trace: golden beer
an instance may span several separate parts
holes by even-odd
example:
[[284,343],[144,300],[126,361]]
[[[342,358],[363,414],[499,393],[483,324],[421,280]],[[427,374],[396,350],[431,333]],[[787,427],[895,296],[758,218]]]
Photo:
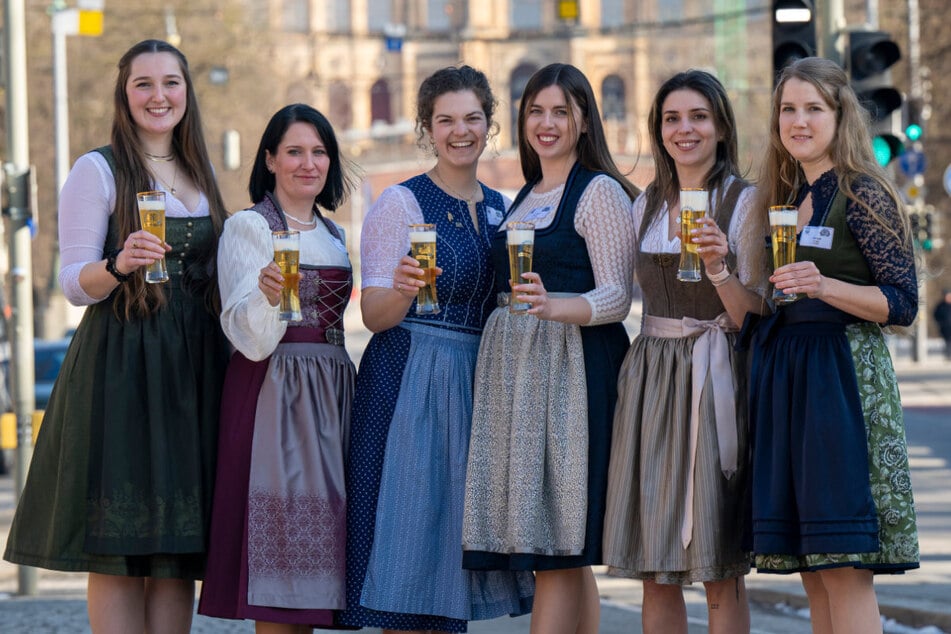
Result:
[[[510,268],[510,283],[514,285],[526,282],[521,275],[532,270],[534,235],[534,224],[529,222],[511,222],[506,225],[507,229],[506,238]],[[532,307],[528,302],[515,302],[513,291],[509,304],[509,312],[517,314],[525,313]]]
[[300,280],[299,267],[299,232],[293,231],[278,231],[272,232],[272,239],[274,250],[274,261],[279,267],[283,280],[279,305],[279,318],[283,321],[302,321],[299,294],[299,284]]
[[677,280],[688,282],[697,282],[701,281],[700,266],[700,258],[697,250],[699,246],[692,242],[690,231],[701,228],[699,221],[705,214],[708,202],[708,191],[703,189],[681,189],[680,196],[681,252]]
[[[798,210],[795,206],[770,206],[769,213],[774,270],[791,263],[795,262],[797,238]],[[778,289],[774,289],[772,300],[779,305],[791,303],[799,299],[799,294],[787,294]]]
[[431,315],[440,313],[435,283],[436,277],[436,241],[437,233],[433,224],[411,224],[409,233],[411,248],[411,256],[419,262],[419,266],[424,273],[416,278],[423,281],[425,285],[418,289],[416,304],[416,315]]
[[[165,193],[161,191],[138,192],[137,197],[141,228],[159,238],[165,244]],[[169,277],[167,272],[165,258],[160,259],[145,268],[145,281],[149,283],[163,283],[168,281]]]

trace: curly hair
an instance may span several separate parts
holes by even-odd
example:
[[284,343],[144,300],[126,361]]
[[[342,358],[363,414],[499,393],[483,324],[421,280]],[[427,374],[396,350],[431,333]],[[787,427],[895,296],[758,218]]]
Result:
[[421,83],[417,96],[417,110],[416,119],[417,143],[421,148],[426,149],[424,141],[432,128],[432,119],[436,100],[444,94],[452,92],[471,91],[479,101],[487,123],[490,136],[498,133],[499,127],[493,116],[498,103],[491,89],[488,79],[484,73],[465,64],[457,66],[449,66],[436,71]]

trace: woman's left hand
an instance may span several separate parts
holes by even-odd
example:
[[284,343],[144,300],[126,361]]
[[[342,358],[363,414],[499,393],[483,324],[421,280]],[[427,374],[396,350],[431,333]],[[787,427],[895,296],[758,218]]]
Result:
[[707,270],[712,273],[719,273],[725,263],[725,259],[729,251],[727,236],[722,232],[714,219],[709,216],[704,216],[699,219],[701,227],[692,231],[689,239],[698,246],[697,251]]
[[534,315],[540,319],[549,319],[551,314],[551,305],[546,290],[539,274],[534,272],[527,272],[522,274],[523,282],[512,286],[513,301],[528,303],[531,307],[527,312]]
[[786,265],[775,270],[768,280],[778,289],[803,294],[811,298],[821,297],[825,280],[813,261],[802,261]]

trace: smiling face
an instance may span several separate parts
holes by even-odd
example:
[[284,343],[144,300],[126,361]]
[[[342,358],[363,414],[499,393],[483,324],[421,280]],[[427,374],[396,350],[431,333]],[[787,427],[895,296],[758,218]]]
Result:
[[173,54],[165,52],[140,54],[131,62],[129,79],[126,83],[125,89],[131,115],[140,137],[159,137],[170,134],[185,114],[188,90],[181,67]]
[[488,130],[488,123],[480,101],[472,90],[443,93],[434,102],[430,133],[439,162],[457,167],[469,167],[477,161],[485,148]]
[[273,155],[266,150],[266,165],[275,175],[275,195],[285,209],[304,209],[312,207],[317,196],[323,190],[330,164],[330,159],[323,142],[312,124],[298,121],[291,124],[286,131]]
[[671,92],[664,100],[661,110],[661,136],[664,148],[674,161],[682,185],[700,186],[715,163],[717,146],[720,136],[717,130],[711,106],[708,100],[700,93],[690,89],[679,89]]
[[580,134],[585,131],[579,106],[573,101],[569,102],[563,89],[557,85],[551,85],[539,91],[527,108],[523,133],[526,140],[537,154],[542,164],[551,161],[575,162],[577,154],[577,144]]
[[831,156],[832,143],[835,137],[837,123],[835,110],[825,101],[812,83],[793,77],[786,81],[783,87],[779,107],[779,134],[783,145],[793,158],[799,161],[807,178],[810,182],[833,167]]

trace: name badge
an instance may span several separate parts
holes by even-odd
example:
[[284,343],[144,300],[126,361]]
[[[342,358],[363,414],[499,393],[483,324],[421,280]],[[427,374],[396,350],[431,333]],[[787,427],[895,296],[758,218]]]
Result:
[[800,246],[818,248],[827,250],[832,248],[834,229],[829,227],[806,226],[802,231],[799,240]]
[[502,220],[503,216],[503,211],[499,209],[492,207],[487,207],[486,210],[487,219],[488,223],[492,226],[496,226],[500,224]]
[[546,218],[553,209],[552,205],[545,205],[547,206],[538,207],[531,210],[528,213],[522,220],[528,222],[534,222]]

